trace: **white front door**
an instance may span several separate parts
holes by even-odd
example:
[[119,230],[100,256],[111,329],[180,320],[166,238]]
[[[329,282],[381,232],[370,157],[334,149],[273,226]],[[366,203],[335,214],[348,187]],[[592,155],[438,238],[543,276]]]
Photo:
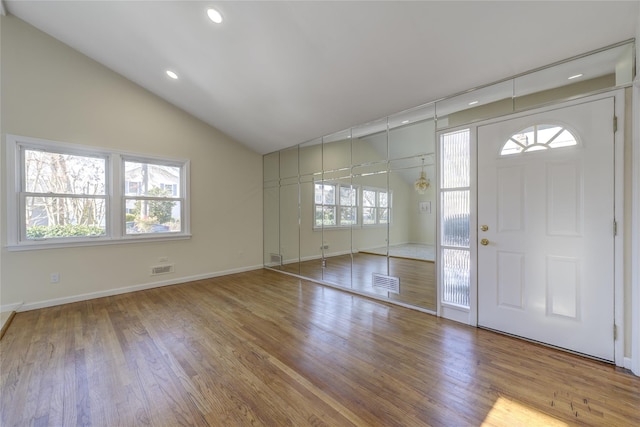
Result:
[[499,122],[478,127],[478,325],[490,328],[610,361],[614,360],[614,134],[613,128],[614,101],[612,97]]

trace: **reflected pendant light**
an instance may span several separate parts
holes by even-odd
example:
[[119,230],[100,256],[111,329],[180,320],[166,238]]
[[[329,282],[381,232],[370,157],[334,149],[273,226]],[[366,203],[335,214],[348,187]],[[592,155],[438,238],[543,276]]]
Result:
[[430,186],[430,181],[426,178],[426,174],[424,170],[424,158],[422,158],[422,169],[420,175],[420,176],[415,182],[414,186],[416,191],[420,194],[425,194],[427,190]]

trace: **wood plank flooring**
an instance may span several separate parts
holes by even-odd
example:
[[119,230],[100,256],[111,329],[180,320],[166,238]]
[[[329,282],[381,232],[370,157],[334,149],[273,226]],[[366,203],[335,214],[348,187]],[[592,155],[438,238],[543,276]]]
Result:
[[451,322],[420,312],[371,300],[268,270],[250,272],[26,312],[18,313],[0,344],[1,426],[185,426],[466,426],[571,425],[640,426],[640,378],[612,366],[501,335]]
[[[288,264],[274,268],[308,278],[375,295],[433,311],[437,311],[436,276],[435,265],[432,261],[395,257],[389,257],[368,253],[361,252],[348,255],[331,256],[326,258],[326,267],[322,267],[321,259]],[[385,292],[372,286],[372,273],[395,276],[400,278],[400,293]]]

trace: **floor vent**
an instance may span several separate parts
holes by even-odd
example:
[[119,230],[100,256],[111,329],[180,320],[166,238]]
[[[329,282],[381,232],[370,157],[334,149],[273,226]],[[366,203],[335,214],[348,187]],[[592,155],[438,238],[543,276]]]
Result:
[[396,293],[400,293],[400,281],[399,277],[383,275],[384,274],[373,273],[373,286],[381,289],[385,289],[390,292]]
[[278,266],[282,265],[282,256],[279,254],[271,253],[270,256],[270,266]]
[[155,266],[151,267],[151,274],[152,276],[157,275],[171,273],[175,272],[174,271],[174,265],[172,264],[166,264],[168,265],[163,265]]

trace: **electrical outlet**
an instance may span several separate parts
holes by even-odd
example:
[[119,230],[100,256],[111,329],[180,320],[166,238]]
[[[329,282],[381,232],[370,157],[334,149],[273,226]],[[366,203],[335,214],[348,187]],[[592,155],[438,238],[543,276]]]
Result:
[[60,276],[58,272],[56,272],[50,274],[50,283],[59,283],[60,279]]

